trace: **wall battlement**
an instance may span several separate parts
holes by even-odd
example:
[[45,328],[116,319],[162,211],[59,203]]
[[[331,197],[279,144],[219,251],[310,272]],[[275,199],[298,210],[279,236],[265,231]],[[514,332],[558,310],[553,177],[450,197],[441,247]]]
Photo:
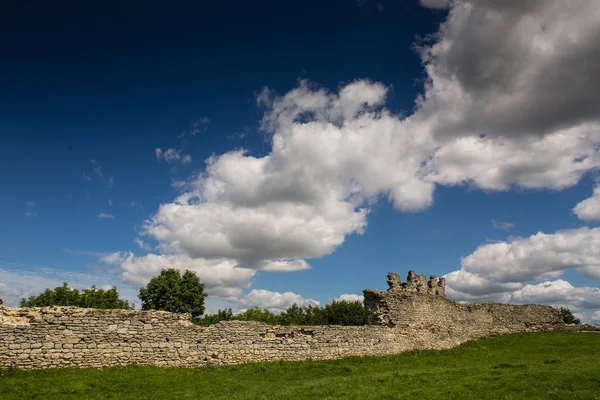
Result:
[[367,326],[271,326],[256,322],[228,321],[203,328],[190,322],[190,315],[155,311],[103,310],[68,307],[24,308],[12,308],[0,306],[0,368],[33,369],[67,367],[101,367],[136,364],[189,367],[236,364],[261,361],[334,359],[348,356],[389,355],[416,349],[442,349],[454,347],[466,341],[483,337],[517,332],[553,330],[565,326],[559,314],[553,307],[537,305],[517,305],[490,303],[460,304],[447,299],[444,294],[444,281],[410,273],[406,283],[402,283],[397,275],[388,275],[389,291],[364,290]]
[[445,278],[438,278],[433,275],[431,275],[429,280],[425,279],[425,275],[419,275],[414,272],[415,271],[409,270],[406,282],[402,282],[399,274],[395,272],[391,272],[387,274],[388,292],[401,293],[423,293],[445,297]]

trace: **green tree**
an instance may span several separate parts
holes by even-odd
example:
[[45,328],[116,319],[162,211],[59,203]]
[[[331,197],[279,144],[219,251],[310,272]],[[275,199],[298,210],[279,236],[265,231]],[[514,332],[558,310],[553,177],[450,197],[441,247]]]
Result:
[[568,324],[580,324],[580,319],[576,318],[570,310],[570,309],[564,307],[560,307],[558,310],[564,322]]
[[242,313],[239,314],[234,317],[235,320],[246,321],[256,321],[266,323],[264,324],[276,325],[280,324],[279,316],[275,314],[267,309],[261,309],[257,307],[255,308],[248,309]]
[[327,320],[327,324],[332,325],[364,325],[366,319],[364,305],[359,301],[350,302],[348,301],[334,301],[332,303],[325,305],[324,311]]
[[118,293],[117,288],[113,287],[107,290],[99,289],[94,286],[80,291],[79,292],[79,307],[109,309],[133,309],[133,306],[128,303],[128,301],[120,299]]
[[235,319],[231,308],[223,310],[219,309],[216,314],[211,314],[205,315],[201,317],[193,319],[192,322],[202,326],[207,326],[218,323],[222,321],[229,321]]
[[306,309],[297,305],[296,302],[285,311],[280,314],[279,319],[279,323],[282,325],[306,325],[307,320]]
[[305,325],[327,325],[328,323],[326,314],[324,309],[319,306],[315,305],[304,306],[304,309],[306,317],[305,321]]
[[132,309],[133,307],[125,300],[120,299],[116,287],[106,290],[98,289],[94,286],[81,290],[69,287],[68,283],[64,282],[62,286],[57,287],[53,289],[47,289],[43,292],[37,295],[33,295],[28,298],[22,298],[20,302],[20,307],[37,307],[60,306],[71,306],[88,308],[107,309]]
[[159,275],[151,279],[147,286],[140,289],[138,297],[141,299],[141,306],[143,310],[159,310],[177,313],[190,313],[193,318],[198,318],[203,314],[205,309],[204,304],[206,296],[204,292],[205,286],[194,272],[187,270],[182,274],[178,269],[162,269]]

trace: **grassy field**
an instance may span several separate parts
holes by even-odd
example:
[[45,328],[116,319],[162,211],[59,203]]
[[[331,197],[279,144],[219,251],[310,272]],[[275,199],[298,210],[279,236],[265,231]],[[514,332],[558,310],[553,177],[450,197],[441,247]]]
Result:
[[0,399],[137,399],[409,399],[600,399],[600,333],[556,332],[511,335],[474,341],[448,351],[418,351],[391,357],[350,358],[334,361],[264,363],[225,367],[191,369],[143,367],[120,367],[101,370],[79,369],[30,371],[0,370]]

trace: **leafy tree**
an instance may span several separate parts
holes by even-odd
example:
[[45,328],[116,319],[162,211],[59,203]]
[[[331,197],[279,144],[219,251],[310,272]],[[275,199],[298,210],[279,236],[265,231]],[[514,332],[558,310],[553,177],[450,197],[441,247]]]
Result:
[[305,314],[305,321],[304,325],[328,325],[327,316],[324,309],[319,306],[315,305],[311,305],[303,307]]
[[243,321],[255,321],[262,322],[266,324],[275,325],[279,324],[279,316],[275,314],[267,309],[261,309],[257,307],[255,308],[248,309],[242,313],[235,316],[233,319]]
[[219,309],[216,314],[211,314],[205,315],[201,317],[193,319],[192,322],[202,326],[207,326],[218,323],[222,321],[229,321],[235,319],[231,308],[223,310]]
[[1,297],[0,300],[0,306],[3,305],[3,301]]
[[558,310],[564,322],[568,324],[580,324],[580,319],[576,318],[570,310],[570,309],[564,307],[560,307]]
[[203,314],[205,309],[204,304],[206,296],[204,291],[205,286],[194,272],[187,270],[182,274],[178,269],[162,269],[159,275],[151,279],[147,286],[140,289],[138,297],[140,298],[143,310],[160,310],[178,313],[190,313],[193,318],[198,318]]
[[324,310],[327,320],[327,324],[332,325],[364,325],[366,319],[365,310],[363,304],[359,301],[349,302],[351,301],[335,301],[325,306]]
[[316,305],[310,305],[301,307],[296,304],[294,304],[279,315],[281,325],[328,325],[327,315],[324,309]]
[[131,305],[125,300],[120,299],[116,286],[107,290],[99,289],[94,286],[79,291],[79,307],[109,309],[133,309],[133,305]]
[[287,311],[282,312],[279,317],[279,324],[284,325],[306,325],[307,317],[305,307],[300,307],[295,303],[286,310]]
[[59,306],[71,306],[88,308],[107,309],[132,309],[133,307],[125,300],[120,299],[116,287],[107,290],[99,289],[94,286],[86,289],[80,290],[69,287],[68,283],[64,282],[62,286],[57,287],[53,289],[47,289],[43,292],[37,295],[31,295],[28,299],[22,298],[20,302],[20,307],[36,307]]

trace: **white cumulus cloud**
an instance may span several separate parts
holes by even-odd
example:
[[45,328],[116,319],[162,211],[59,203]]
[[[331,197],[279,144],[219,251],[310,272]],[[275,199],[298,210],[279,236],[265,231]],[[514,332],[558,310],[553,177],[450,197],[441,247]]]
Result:
[[600,184],[594,190],[592,196],[584,200],[579,203],[574,207],[573,212],[581,219],[587,221],[600,221]]
[[536,281],[558,278],[568,269],[577,269],[584,272],[587,267],[596,270],[600,264],[600,228],[585,228],[559,231],[553,234],[546,234],[541,232],[526,238],[516,238],[510,241],[483,245],[479,247],[470,255],[462,259],[460,270],[449,273],[446,277],[447,284],[454,290],[473,295],[507,292],[520,289],[523,282]]
[[573,310],[580,311],[594,309],[600,309],[600,288],[590,287],[575,287],[565,280],[559,279],[554,281],[548,281],[533,285],[529,284],[511,294],[511,301],[517,303],[539,303],[567,307]]
[[193,258],[183,255],[165,255],[149,254],[145,256],[137,257],[132,253],[113,253],[100,259],[105,263],[121,266],[123,280],[137,287],[146,285],[152,277],[159,275],[161,270],[172,268],[182,271],[189,270],[195,272],[206,286],[207,295],[227,298],[233,298],[242,294],[243,290],[250,285],[250,279],[256,274],[256,270],[238,267],[234,261],[225,259],[213,259]]
[[354,302],[358,301],[362,302],[364,301],[364,297],[363,295],[351,294],[341,294],[341,295],[333,300],[337,301],[341,301]]
[[600,280],[600,228],[584,228],[559,231],[553,234],[538,233],[526,238],[515,238],[509,241],[483,245],[479,247],[470,255],[462,259],[461,269],[446,275],[448,297],[455,300],[472,301],[497,301],[513,303],[537,303],[568,307],[586,320],[591,320],[592,311],[600,309],[600,287],[575,287],[569,282],[559,278],[568,270],[573,269],[591,279]]
[[423,45],[421,51],[428,78],[424,96],[419,101],[419,118],[432,123],[432,129],[436,136],[447,137],[484,134],[495,136],[543,135],[588,124],[597,127],[600,117],[596,105],[600,100],[600,77],[597,73],[597,60],[600,55],[600,9],[596,0],[577,0],[570,2],[558,0],[506,1],[474,0],[457,0],[450,2],[423,0],[423,4],[434,5],[450,4],[449,15],[434,38],[434,43]]

